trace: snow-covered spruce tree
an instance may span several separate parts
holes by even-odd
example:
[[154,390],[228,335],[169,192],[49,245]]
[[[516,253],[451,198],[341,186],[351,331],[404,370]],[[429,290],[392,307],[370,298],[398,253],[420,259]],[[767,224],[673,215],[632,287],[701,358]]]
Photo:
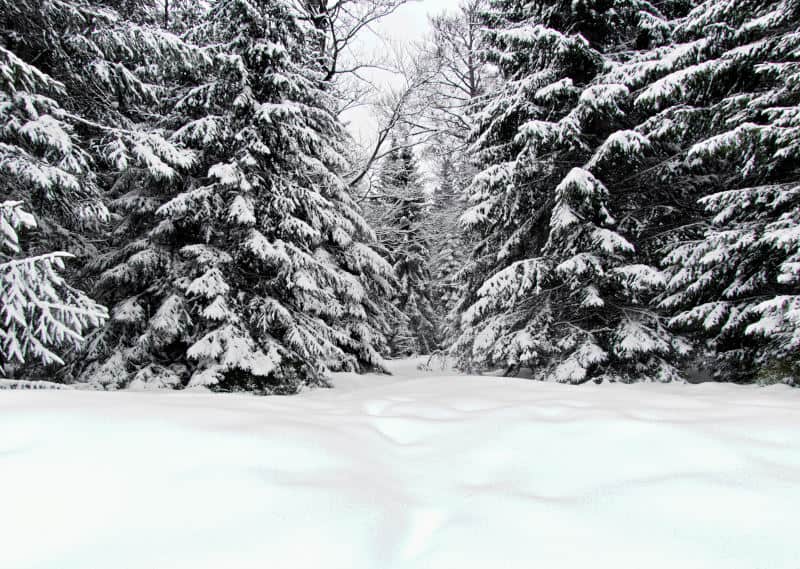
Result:
[[0,2],[0,154],[1,188],[4,194],[25,202],[37,215],[40,230],[31,247],[36,248],[41,240],[50,240],[76,253],[96,253],[95,246],[84,237],[88,230],[96,230],[110,218],[102,199],[103,189],[116,182],[120,172],[149,171],[158,176],[175,150],[156,130],[143,129],[141,123],[164,92],[154,81],[161,72],[147,62],[157,58],[192,66],[198,53],[174,36],[121,20],[118,14],[102,3],[73,0],[57,2]]
[[365,243],[373,237],[338,174],[345,166],[341,157],[345,140],[314,56],[316,29],[296,16],[290,5],[280,0],[220,0],[189,36],[206,48],[211,62],[196,85],[178,101],[171,118],[177,128],[172,139],[197,150],[199,158],[184,187],[169,199],[152,197],[147,206],[154,219],[152,226],[114,258],[100,278],[100,284],[114,296],[112,318],[119,327],[107,339],[103,358],[86,376],[102,385],[195,386],[294,393],[302,384],[322,384],[327,370],[358,370],[380,366],[382,311],[374,298],[391,296],[392,268]]
[[[185,156],[153,127],[151,119],[164,95],[163,70],[194,66],[203,55],[172,34],[126,21],[106,3],[75,0],[54,2],[0,1],[0,194],[23,203],[24,208],[35,213],[39,230],[26,239],[23,254],[34,256],[62,249],[82,257],[94,257],[107,241],[101,237],[112,217],[105,203],[105,192],[145,178],[162,179],[173,175],[176,163],[186,163]],[[76,284],[78,263],[70,263],[63,273],[67,283]],[[155,60],[163,61],[159,67],[150,63]]]
[[660,145],[666,158],[653,171],[665,192],[679,192],[692,201],[700,198],[700,208],[684,208],[678,239],[666,258],[670,277],[667,294],[660,304],[674,314],[672,325],[692,333],[716,355],[712,367],[717,378],[724,380],[780,379],[800,376],[797,354],[800,347],[800,187],[800,67],[798,61],[800,42],[795,27],[800,18],[800,2],[792,0],[758,1],[709,0],[696,6],[675,28],[676,45],[639,55],[617,71],[638,92],[636,106],[652,115],[638,129],[653,146]]
[[602,80],[601,73],[610,60],[608,55],[635,41],[647,42],[667,27],[661,14],[648,2],[618,2],[614,10],[601,10],[603,2],[494,2],[487,15],[486,58],[497,66],[503,78],[495,96],[489,97],[478,119],[473,152],[483,169],[473,180],[471,195],[473,205],[461,219],[481,236],[470,266],[472,288],[463,298],[462,332],[454,347],[464,367],[504,367],[510,372],[529,366],[536,378],[575,383],[591,380],[631,381],[647,379],[668,380],[678,377],[671,361],[680,346],[646,304],[664,282],[658,270],[639,261],[636,249],[617,224],[613,211],[622,207],[621,201],[593,172],[616,147],[611,135],[627,126],[626,103],[631,92],[623,85]]
[[467,257],[467,240],[457,220],[464,208],[463,189],[466,185],[460,171],[456,171],[456,165],[467,166],[451,152],[447,152],[438,157],[439,170],[426,223],[430,242],[429,262],[431,278],[431,298],[435,299],[434,306],[440,326],[439,345],[447,344],[445,324],[457,302],[460,289],[459,276]]
[[104,0],[105,5],[116,10],[124,19],[128,21],[168,30],[174,33],[182,33],[197,24],[197,17],[207,12],[211,5],[211,0]]
[[[26,208],[35,212],[39,219],[40,232],[25,246],[35,252],[50,251],[58,241],[60,245],[76,252],[87,247],[82,232],[88,228],[96,229],[108,219],[108,211],[102,201],[91,157],[75,131],[75,122],[69,111],[70,95],[68,87],[53,75],[49,59],[64,51],[57,49],[59,30],[42,2],[5,2],[0,2],[0,174],[0,195],[24,202]],[[31,27],[39,27],[44,31],[40,34],[29,34]],[[32,64],[38,54],[43,56],[37,65]]]
[[422,156],[433,165],[435,183],[432,203],[427,217],[432,285],[432,296],[439,323],[438,342],[440,346],[449,345],[458,326],[459,316],[454,310],[460,288],[460,278],[469,245],[465,233],[457,222],[465,207],[464,192],[475,172],[467,151],[477,101],[486,88],[487,78],[486,64],[481,56],[481,14],[485,0],[467,0],[459,5],[457,10],[431,17],[429,21],[432,32],[430,40],[422,49],[422,56],[431,62],[436,72],[422,88],[422,96],[427,103],[422,120],[437,134],[424,147]]
[[37,215],[40,231],[32,247],[48,239],[75,253],[95,254],[96,248],[85,237],[86,231],[99,229],[110,218],[101,196],[106,186],[116,182],[119,171],[148,170],[158,176],[176,150],[155,130],[142,128],[142,122],[164,93],[157,80],[163,70],[149,63],[154,59],[187,65],[195,64],[198,53],[171,34],[127,22],[104,3],[79,0],[52,2],[0,0],[0,169],[5,175],[0,182],[3,194],[22,201]]
[[436,349],[437,339],[437,316],[431,301],[430,253],[428,247],[429,232],[427,223],[428,205],[412,149],[407,140],[393,138],[391,150],[382,161],[377,189],[370,198],[369,217],[373,221],[383,253],[392,265],[398,288],[395,305],[404,317],[402,322],[398,322],[388,337],[391,355],[428,354]]
[[64,360],[55,352],[61,349],[80,349],[86,331],[101,324],[107,317],[107,310],[67,284],[59,273],[64,269],[64,259],[72,256],[63,252],[55,252],[29,257],[20,256],[19,231],[36,227],[35,218],[23,209],[20,201],[5,201],[0,203],[0,323],[0,375],[10,373],[12,367],[23,365],[30,359],[38,360],[43,365],[62,364]]

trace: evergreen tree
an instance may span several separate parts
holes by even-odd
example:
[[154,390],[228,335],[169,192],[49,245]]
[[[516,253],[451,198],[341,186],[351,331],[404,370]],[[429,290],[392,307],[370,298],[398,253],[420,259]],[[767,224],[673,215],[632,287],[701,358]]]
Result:
[[377,194],[373,196],[371,216],[379,233],[379,239],[388,260],[392,263],[399,290],[394,304],[403,316],[402,321],[397,323],[389,338],[389,346],[391,355],[430,354],[436,347],[437,317],[431,301],[431,290],[427,224],[428,206],[412,150],[407,140],[401,143],[393,138],[392,149],[382,161]]
[[[77,374],[97,386],[181,387],[194,385],[288,393],[308,384],[324,384],[327,371],[380,368],[380,354],[430,353],[447,341],[465,368],[531,369],[533,377],[567,382],[673,380],[689,345],[672,334],[683,333],[720,380],[796,380],[800,374],[800,137],[799,0],[470,0],[457,14],[434,18],[421,93],[429,108],[419,117],[394,120],[437,132],[427,155],[437,168],[433,198],[428,201],[410,144],[394,140],[367,201],[380,244],[339,174],[348,170],[348,141],[337,119],[333,78],[342,72],[341,51],[372,15],[393,9],[398,0],[387,0],[342,16],[339,7],[278,0],[62,0],[51,2],[0,0],[0,364],[7,373],[30,375],[31,366],[71,364],[56,373],[67,381]],[[78,290],[89,286],[110,313]]]
[[227,389],[241,388],[290,393],[306,383],[323,383],[327,370],[360,370],[379,367],[384,314],[379,297],[391,295],[391,268],[365,243],[373,237],[338,173],[347,166],[342,158],[345,140],[313,54],[317,31],[282,0],[219,0],[188,36],[204,47],[210,61],[177,103],[170,117],[174,140],[196,150],[199,159],[180,187],[165,187],[161,194],[128,199],[139,211],[128,219],[140,223],[149,214],[137,238],[103,261],[100,284],[113,305],[114,326],[97,346],[98,362],[85,374],[92,382],[112,386],[134,384],[151,387],[201,385]]
[[[148,62],[161,58],[191,66],[202,55],[173,35],[123,20],[108,4],[83,0],[43,2],[25,0],[0,3],[0,192],[36,215],[39,230],[26,240],[20,253],[39,259],[55,254],[60,265],[63,254],[51,252],[61,249],[85,257],[97,255],[97,243],[112,215],[104,202],[104,192],[122,180],[145,177],[162,178],[174,175],[173,166],[190,160],[156,130],[143,128],[142,121],[152,111],[165,90],[158,82],[160,73]],[[56,288],[72,296],[70,285],[78,281],[74,269],[65,271]]]
[[597,84],[618,84],[629,92],[618,103],[625,114],[594,152],[586,167],[606,185],[612,198],[611,209],[621,221],[620,229],[635,242],[638,261],[652,268],[663,262],[669,270],[663,278],[648,268],[647,280],[668,285],[658,308],[674,314],[671,323],[677,330],[689,332],[699,344],[717,354],[713,368],[717,378],[751,380],[761,367],[768,374],[798,375],[792,368],[796,336],[796,282],[791,273],[798,246],[789,236],[797,215],[793,189],[797,175],[795,108],[798,102],[792,51],[796,43],[789,24],[798,16],[797,2],[732,2],[709,0],[702,2],[667,2],[660,4],[661,17],[636,34],[632,50],[606,58],[605,70],[593,82]]
[[448,321],[459,316],[451,314],[458,300],[461,287],[460,274],[467,257],[467,239],[459,223],[459,217],[464,208],[463,189],[467,185],[464,180],[469,171],[458,171],[456,167],[467,168],[466,164],[450,151],[438,157],[439,170],[430,211],[427,216],[426,228],[430,237],[431,251],[429,262],[431,278],[431,298],[435,300],[434,306],[439,324],[438,345],[445,345],[449,342],[448,333],[449,324],[445,326]]
[[481,55],[481,13],[485,4],[484,0],[469,0],[460,4],[457,10],[429,18],[433,36],[421,55],[433,63],[437,73],[423,86],[422,95],[428,103],[426,107],[427,120],[436,134],[432,141],[425,146],[425,156],[434,167],[436,184],[427,224],[430,243],[432,290],[439,326],[438,342],[440,346],[450,345],[458,328],[459,315],[454,311],[461,286],[462,270],[467,256],[468,238],[457,220],[466,207],[465,190],[475,172],[467,151],[477,102],[483,94],[490,79],[486,64]]
[[30,257],[20,257],[19,230],[36,228],[35,218],[23,209],[20,202],[5,201],[0,204],[0,323],[0,373],[9,373],[12,366],[25,364],[29,357],[37,358],[44,365],[63,364],[63,360],[52,350],[64,347],[80,349],[86,331],[101,324],[107,317],[106,309],[68,285],[59,273],[64,267],[64,259],[71,256],[65,252],[56,252]]
[[462,300],[462,333],[455,345],[464,367],[505,367],[510,372],[530,366],[536,378],[578,383],[591,379],[629,381],[647,379],[669,380],[678,376],[671,362],[683,346],[669,334],[658,315],[646,307],[664,280],[655,267],[641,261],[630,231],[611,214],[626,209],[624,196],[610,192],[599,175],[616,153],[628,154],[636,135],[621,133],[629,121],[625,104],[631,94],[628,88],[601,75],[621,46],[663,38],[669,29],[663,15],[647,2],[616,2],[613,10],[604,10],[605,2],[493,2],[487,14],[486,57],[499,68],[502,79],[496,95],[489,97],[478,117],[473,152],[483,168],[470,187],[473,205],[462,218],[480,237],[469,268],[468,289]]
[[[0,194],[22,202],[39,216],[40,234],[28,246],[37,252],[47,251],[53,243],[37,243],[43,239],[64,242],[69,249],[78,250],[86,244],[81,232],[87,228],[97,229],[110,216],[103,202],[90,155],[76,133],[76,124],[82,117],[70,116],[70,89],[55,73],[71,78],[59,65],[70,58],[66,51],[66,40],[83,37],[62,38],[54,17],[65,17],[68,23],[89,15],[89,6],[83,5],[85,12],[68,10],[69,6],[48,6],[32,2],[0,2],[0,173]],[[41,34],[25,33],[31,29],[41,29]]]
[[665,261],[669,269],[669,289],[661,304],[673,313],[672,325],[689,332],[715,355],[714,376],[724,380],[751,380],[757,377],[800,377],[797,355],[800,344],[800,241],[797,230],[799,220],[800,138],[800,73],[797,56],[800,41],[794,28],[800,17],[800,1],[740,1],[706,0],[689,12],[677,25],[674,34],[679,43],[658,53],[648,52],[619,71],[632,79],[647,76],[649,83],[639,94],[635,102],[652,116],[639,129],[654,143],[669,147],[669,158],[656,166],[662,188],[678,187],[690,201],[700,200],[700,208],[686,208]]

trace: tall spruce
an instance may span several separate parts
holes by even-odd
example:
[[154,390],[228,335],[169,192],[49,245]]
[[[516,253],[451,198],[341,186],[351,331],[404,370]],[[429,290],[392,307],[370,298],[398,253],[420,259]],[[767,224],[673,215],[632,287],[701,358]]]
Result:
[[670,158],[658,166],[662,188],[678,187],[699,205],[682,211],[684,219],[665,260],[670,278],[667,293],[660,305],[673,313],[672,325],[693,335],[712,355],[714,376],[722,380],[800,379],[798,352],[800,345],[800,173],[800,39],[795,28],[800,18],[800,2],[789,0],[735,2],[712,0],[700,3],[676,24],[676,44],[658,53],[650,52],[623,69],[629,77],[648,75],[649,83],[640,93],[635,103],[652,115],[641,131],[656,143],[669,147]]
[[140,128],[143,118],[153,111],[164,91],[157,81],[161,71],[148,63],[158,57],[192,66],[198,53],[174,35],[127,21],[103,2],[72,0],[56,2],[0,1],[0,102],[0,144],[0,168],[4,174],[1,188],[6,195],[22,201],[39,217],[40,235],[78,252],[96,250],[85,236],[87,230],[96,230],[110,219],[103,201],[103,192],[120,172],[134,169],[162,175],[176,151],[158,132]]
[[431,300],[432,289],[431,285],[429,240],[430,236],[428,223],[429,207],[412,148],[407,140],[394,138],[392,142],[392,148],[381,162],[379,180],[376,190],[371,197],[370,216],[376,226],[384,254],[393,267],[398,286],[395,305],[402,317],[395,325],[389,337],[389,347],[391,355],[429,354],[437,348],[438,319]]
[[453,318],[452,312],[458,300],[461,287],[460,274],[467,257],[468,243],[459,223],[459,217],[465,206],[463,190],[466,186],[465,178],[468,173],[467,166],[456,153],[447,151],[436,157],[438,171],[430,209],[426,223],[431,242],[429,261],[432,286],[431,294],[439,323],[438,345],[445,346],[449,341],[449,319]]
[[[168,56],[191,66],[198,54],[173,34],[125,20],[109,4],[84,0],[45,2],[23,0],[0,3],[0,193],[22,211],[33,213],[38,228],[17,246],[17,255],[40,260],[61,264],[66,256],[56,250],[63,249],[84,259],[97,254],[102,235],[113,216],[105,205],[105,192],[121,178],[132,176],[166,177],[184,156],[157,131],[141,127],[144,119],[154,109],[163,92],[150,61]],[[77,299],[71,285],[79,281],[75,262],[62,267],[60,277],[47,268],[36,285],[40,289],[50,282],[59,284],[47,294],[47,303],[55,303],[56,290]],[[30,317],[44,309],[36,301],[42,295],[17,296]],[[4,311],[11,310],[4,294]]]
[[651,3],[630,0],[607,10],[604,2],[493,2],[486,16],[486,59],[497,67],[502,78],[494,96],[488,97],[477,123],[473,153],[483,168],[471,185],[471,207],[461,219],[480,236],[470,264],[469,287],[462,300],[462,332],[454,347],[464,367],[504,367],[509,373],[530,366],[534,377],[562,382],[668,380],[679,377],[672,360],[685,349],[647,304],[663,284],[663,274],[643,260],[622,215],[627,206],[625,195],[610,190],[603,181],[615,179],[603,170],[619,151],[626,155],[636,136],[624,132],[629,122],[626,104],[631,90],[618,82],[608,81],[602,74],[618,52],[632,44],[663,41],[669,29],[664,17]]
[[98,350],[99,360],[85,375],[99,385],[117,386],[133,383],[145,387],[208,386],[221,389],[250,389],[269,392],[294,392],[303,385],[324,383],[327,370],[360,370],[379,367],[385,324],[379,298],[391,295],[392,269],[365,243],[373,238],[338,173],[347,167],[342,157],[346,139],[335,116],[316,56],[317,30],[281,0],[220,0],[187,35],[204,48],[209,60],[169,114],[173,140],[195,151],[197,162],[179,184],[133,201],[139,209],[127,219],[141,227],[138,236],[105,262],[99,283],[110,299],[114,324]]
[[430,18],[431,38],[423,50],[423,57],[433,62],[436,72],[423,88],[423,96],[428,102],[425,118],[436,135],[425,148],[424,155],[432,167],[435,182],[432,202],[427,223],[430,242],[430,266],[434,304],[439,322],[438,344],[443,347],[450,344],[458,327],[459,315],[454,311],[461,286],[462,272],[470,241],[457,220],[465,208],[465,190],[476,171],[467,152],[477,102],[486,89],[489,75],[481,50],[481,13],[485,4],[484,0],[466,0],[456,10]]

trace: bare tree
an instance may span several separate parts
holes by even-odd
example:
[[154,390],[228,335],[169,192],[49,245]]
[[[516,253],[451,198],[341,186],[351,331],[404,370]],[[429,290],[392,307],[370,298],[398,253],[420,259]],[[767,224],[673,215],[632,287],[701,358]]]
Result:
[[[417,53],[406,46],[393,46],[390,64],[393,74],[393,80],[369,103],[376,125],[376,134],[364,156],[357,171],[351,176],[350,185],[354,187],[366,179],[373,165],[387,155],[407,147],[412,147],[427,143],[437,135],[437,128],[429,122],[421,119],[425,114],[429,103],[423,95],[437,75],[438,69],[434,62],[417,57]],[[403,134],[399,137],[393,137],[398,132]],[[401,142],[390,143],[393,138]],[[364,195],[370,194],[368,188]]]
[[357,73],[361,69],[378,65],[374,60],[357,57],[351,57],[353,45],[360,34],[385,17],[390,15],[410,0],[295,0],[298,9],[320,32],[319,52],[324,72],[324,81],[331,81],[338,75]]
[[428,43],[421,48],[424,56],[434,61],[438,71],[436,75],[427,85],[427,97],[432,103],[427,114],[429,120],[436,124],[443,135],[464,143],[471,129],[470,115],[478,98],[485,92],[485,67],[480,52],[481,43],[480,32],[480,14],[486,0],[465,0],[456,13],[446,13],[430,18],[432,35]]
[[[371,169],[378,160],[396,150],[390,143],[393,134],[402,129],[404,144],[424,145],[437,137],[465,141],[469,131],[468,115],[473,101],[483,90],[482,65],[479,55],[479,34],[478,13],[484,0],[467,0],[458,12],[431,18],[432,38],[423,45],[399,46],[389,44],[382,54],[358,54],[357,38],[364,32],[374,32],[373,24],[390,15],[409,0],[295,0],[298,10],[320,31],[319,52],[325,80],[330,82],[339,102],[338,114],[362,106],[368,106],[372,111],[376,126],[374,138],[356,162],[358,166],[349,178],[351,188],[368,182]],[[385,85],[375,84],[375,70],[385,79]]]

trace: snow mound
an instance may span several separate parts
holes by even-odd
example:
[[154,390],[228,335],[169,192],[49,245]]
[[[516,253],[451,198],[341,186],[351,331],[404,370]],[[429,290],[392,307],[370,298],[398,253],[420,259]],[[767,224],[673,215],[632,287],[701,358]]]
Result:
[[318,389],[290,398],[184,392],[3,391],[0,399],[0,567],[6,569],[220,569],[278,567],[282,569],[517,568],[639,567],[676,569],[796,569],[800,562],[793,521],[800,508],[799,390],[710,384],[585,385],[578,387],[505,378],[457,376],[449,371],[423,372],[413,361],[389,362],[396,376],[336,375],[334,390]]

